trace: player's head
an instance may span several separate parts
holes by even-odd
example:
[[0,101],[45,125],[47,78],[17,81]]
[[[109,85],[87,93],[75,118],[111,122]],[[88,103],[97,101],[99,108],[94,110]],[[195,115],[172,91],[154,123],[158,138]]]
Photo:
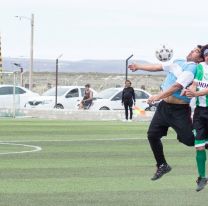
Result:
[[85,87],[86,90],[89,90],[90,86],[90,84],[86,84]]
[[196,63],[200,63],[200,62],[204,61],[204,59],[202,51],[203,46],[199,45],[197,45],[197,47],[192,50],[188,55],[187,57],[187,61],[192,61]]
[[204,46],[203,47],[201,51],[202,51],[202,53],[203,57],[205,62],[208,64],[208,44]]
[[131,85],[131,81],[130,80],[126,80],[125,82],[125,86],[128,87],[132,86]]

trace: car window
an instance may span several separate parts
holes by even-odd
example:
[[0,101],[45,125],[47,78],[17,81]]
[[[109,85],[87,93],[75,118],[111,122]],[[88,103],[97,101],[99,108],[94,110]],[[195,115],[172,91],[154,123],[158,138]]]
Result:
[[97,96],[98,98],[107,99],[112,98],[110,97],[118,91],[118,89],[108,89],[101,91]]
[[81,88],[81,96],[84,97],[85,88]]
[[0,95],[9,95],[13,94],[13,87],[1,87],[0,90]]
[[[1,87],[0,90],[0,95],[13,95],[13,86],[10,86],[6,87]],[[23,94],[27,92],[21,88],[17,87],[15,87],[15,94]]]
[[67,93],[66,98],[80,97],[79,96],[79,92],[77,87],[76,89],[72,89],[71,91]]
[[138,99],[148,99],[149,97],[149,95],[142,91],[135,90],[135,98]]
[[16,87],[15,90],[15,94],[23,94],[27,92],[22,89],[18,87]]
[[122,91],[120,92],[112,98],[112,101],[121,100],[122,98]]
[[[45,96],[55,96],[56,92],[56,88],[55,87],[48,90],[41,95]],[[65,94],[68,90],[68,88],[62,88],[58,87],[57,90],[57,96],[61,96]]]

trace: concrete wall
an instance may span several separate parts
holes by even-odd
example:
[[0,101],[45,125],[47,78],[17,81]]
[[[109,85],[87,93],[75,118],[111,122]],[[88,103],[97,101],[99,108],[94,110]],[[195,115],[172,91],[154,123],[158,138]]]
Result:
[[[55,110],[57,109],[49,110],[45,110],[29,109],[26,109],[22,110],[17,110],[16,113],[16,118],[23,117],[37,118],[46,119],[51,119],[78,120],[85,120],[98,121],[115,120],[120,121],[124,120],[124,111],[98,111],[80,110],[76,111],[68,110]],[[151,120],[154,113],[149,111],[144,113],[146,114],[144,115],[138,115],[134,113],[133,117],[133,121],[149,121]],[[11,114],[9,115],[12,116],[12,111],[7,111],[7,114]],[[6,112],[5,109],[4,112]]]

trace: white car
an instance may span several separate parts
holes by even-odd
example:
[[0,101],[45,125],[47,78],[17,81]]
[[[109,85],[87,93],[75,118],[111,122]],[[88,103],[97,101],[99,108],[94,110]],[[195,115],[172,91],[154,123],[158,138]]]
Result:
[[0,108],[13,108],[13,107],[22,109],[23,108],[25,107],[26,103],[27,103],[29,98],[36,97],[37,97],[40,95],[31,91],[26,88],[19,86],[15,86],[15,91],[14,89],[14,85],[0,85]]
[[[83,86],[58,86],[57,89],[57,106],[55,107],[55,97],[56,91],[55,87],[52,88],[47,91],[40,96],[36,98],[31,98],[28,102],[26,106],[28,108],[47,109],[51,109],[55,108],[59,109],[69,109],[71,110],[78,109],[78,106],[81,100],[83,99],[85,87]],[[90,88],[93,92],[93,95],[96,95],[97,93],[96,91]]]
[[[105,90],[104,90],[97,94],[97,97],[93,100],[93,104],[90,109],[93,110],[123,110],[124,108],[121,103],[122,95],[123,88],[110,88]],[[148,98],[152,95],[151,94],[141,89],[138,89],[134,88],[136,101],[136,106],[138,106],[140,108],[145,110],[145,109],[149,107],[149,105],[147,102]]]

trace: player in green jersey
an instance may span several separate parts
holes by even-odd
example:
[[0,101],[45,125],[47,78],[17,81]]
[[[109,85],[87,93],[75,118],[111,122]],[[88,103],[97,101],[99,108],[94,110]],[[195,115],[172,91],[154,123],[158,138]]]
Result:
[[197,180],[197,186],[196,191],[199,191],[203,189],[207,183],[206,172],[206,152],[205,150],[207,141],[208,133],[208,45],[205,45],[202,50],[204,58],[205,61],[199,64],[198,63],[196,74],[194,80],[192,84],[185,92],[186,96],[191,97],[195,97],[196,101],[196,107],[194,111],[193,122],[194,131],[195,137],[196,159],[198,172],[199,176]]

